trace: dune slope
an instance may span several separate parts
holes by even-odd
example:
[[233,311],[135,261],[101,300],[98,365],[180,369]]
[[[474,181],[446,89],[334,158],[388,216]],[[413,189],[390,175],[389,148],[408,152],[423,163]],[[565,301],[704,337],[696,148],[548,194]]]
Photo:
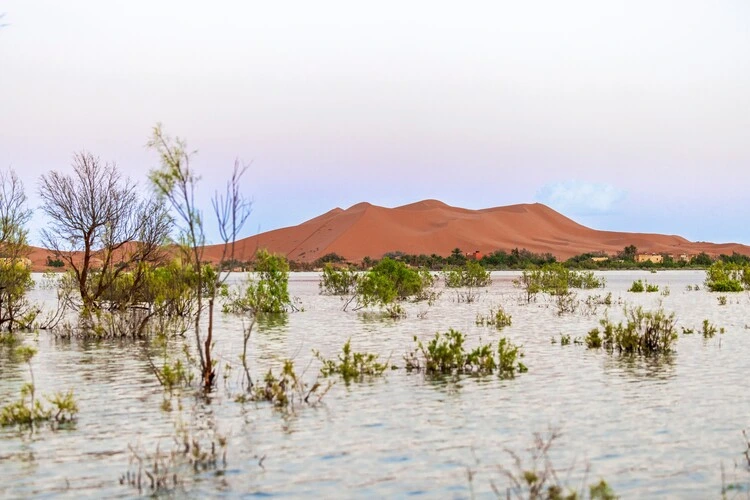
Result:
[[[642,252],[665,252],[673,254],[694,254],[704,251],[713,255],[736,252],[750,254],[750,247],[734,243],[720,244],[689,241],[679,236],[654,234],[601,231],[583,226],[542,204],[523,204],[475,210],[452,207],[436,200],[426,200],[394,208],[386,208],[362,202],[345,210],[338,208],[295,226],[270,231],[241,240],[236,245],[235,255],[238,260],[249,260],[259,247],[284,255],[291,260],[311,262],[329,253],[336,253],[352,261],[359,261],[365,257],[378,258],[389,252],[400,251],[411,254],[431,254],[448,255],[455,247],[467,252],[478,250],[483,253],[522,247],[538,253],[550,252],[561,260],[586,252],[601,251],[612,254],[633,243]],[[212,260],[220,259],[221,249],[218,245],[206,248],[206,257]]]

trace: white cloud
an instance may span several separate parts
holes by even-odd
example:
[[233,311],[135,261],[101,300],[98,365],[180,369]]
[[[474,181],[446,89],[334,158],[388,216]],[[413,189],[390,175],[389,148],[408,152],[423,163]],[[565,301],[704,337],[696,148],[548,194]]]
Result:
[[536,193],[536,200],[547,205],[567,215],[593,215],[613,213],[617,211],[618,205],[626,198],[626,193],[610,184],[602,183],[594,183],[573,180],[562,182],[558,182],[545,185]]

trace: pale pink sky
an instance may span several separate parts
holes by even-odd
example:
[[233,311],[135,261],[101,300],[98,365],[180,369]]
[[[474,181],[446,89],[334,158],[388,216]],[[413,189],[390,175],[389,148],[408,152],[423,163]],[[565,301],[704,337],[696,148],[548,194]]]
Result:
[[333,208],[363,201],[392,206],[432,197],[469,209],[540,200],[582,223],[605,229],[676,233],[699,240],[750,242],[746,220],[750,207],[750,7],[746,0],[707,2],[702,0],[646,1],[341,2],[0,1],[5,27],[0,28],[0,167],[13,166],[22,178],[35,205],[38,176],[51,169],[68,170],[72,153],[83,148],[117,164],[142,183],[156,158],[144,148],[151,127],[159,120],[169,133],[184,136],[199,153],[195,163],[203,173],[205,199],[221,184],[236,157],[252,162],[245,189],[256,202],[248,233],[294,224]]

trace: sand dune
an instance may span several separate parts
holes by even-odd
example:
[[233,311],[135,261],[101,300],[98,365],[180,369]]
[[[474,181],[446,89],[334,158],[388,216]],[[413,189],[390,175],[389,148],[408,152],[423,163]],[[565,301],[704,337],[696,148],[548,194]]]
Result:
[[[452,207],[437,200],[426,200],[394,208],[387,208],[365,203],[359,203],[345,210],[338,208],[295,226],[266,232],[237,242],[235,254],[239,260],[249,260],[258,248],[266,248],[293,260],[311,262],[329,253],[336,253],[352,261],[359,261],[365,257],[378,258],[389,252],[398,251],[413,254],[431,254],[448,255],[455,247],[467,252],[477,250],[483,253],[521,248],[540,253],[549,252],[562,260],[585,252],[602,251],[612,255],[633,243],[640,251],[676,254],[696,254],[702,251],[712,255],[736,252],[750,254],[750,247],[734,243],[718,244],[690,241],[675,235],[600,231],[585,227],[542,204],[523,204],[475,210]],[[206,257],[216,261],[222,253],[219,246],[206,247]]]
[[[235,247],[235,258],[242,261],[251,260],[257,249],[262,248],[285,255],[288,259],[303,262],[312,262],[328,253],[335,253],[353,262],[361,261],[364,257],[379,258],[388,252],[399,251],[411,254],[435,254],[448,256],[455,247],[467,252],[479,251],[485,254],[498,250],[525,249],[538,253],[550,253],[562,260],[581,253],[601,251],[611,255],[632,244],[641,252],[649,252],[693,255],[704,251],[712,256],[737,252],[750,255],[750,246],[733,243],[719,244],[689,241],[676,235],[600,231],[583,226],[542,204],[522,204],[475,210],[452,207],[437,200],[424,200],[394,208],[386,208],[363,202],[346,209],[336,208],[298,225],[266,232],[238,241]],[[43,248],[33,247],[29,256],[34,271],[50,270],[45,261],[53,253]],[[223,245],[206,246],[204,258],[217,263],[223,256]]]

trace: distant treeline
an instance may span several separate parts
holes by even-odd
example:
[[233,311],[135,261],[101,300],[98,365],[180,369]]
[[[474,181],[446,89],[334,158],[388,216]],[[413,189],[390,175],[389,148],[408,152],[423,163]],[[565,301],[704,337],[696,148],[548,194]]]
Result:
[[[477,257],[473,254],[466,254],[459,248],[454,249],[449,256],[419,254],[415,255],[397,251],[387,253],[383,256],[403,262],[411,266],[438,271],[454,266],[461,266],[470,260],[478,262],[488,270],[522,270],[559,262],[569,268],[593,270],[636,269],[705,269],[715,262],[722,262],[743,265],[750,265],[750,256],[734,252],[730,255],[722,254],[715,258],[703,252],[685,259],[675,259],[671,254],[660,254],[662,262],[645,261],[637,262],[638,249],[631,244],[614,256],[609,256],[601,252],[584,253],[570,258],[564,261],[558,261],[556,257],[550,253],[537,253],[524,249],[515,248],[509,251],[501,250]],[[291,271],[309,271],[320,269],[327,263],[345,265],[368,269],[379,261],[368,256],[356,263],[349,262],[343,257],[335,253],[330,253],[312,262],[289,261]],[[224,261],[222,268],[227,269],[253,270],[253,261],[235,261]]]

